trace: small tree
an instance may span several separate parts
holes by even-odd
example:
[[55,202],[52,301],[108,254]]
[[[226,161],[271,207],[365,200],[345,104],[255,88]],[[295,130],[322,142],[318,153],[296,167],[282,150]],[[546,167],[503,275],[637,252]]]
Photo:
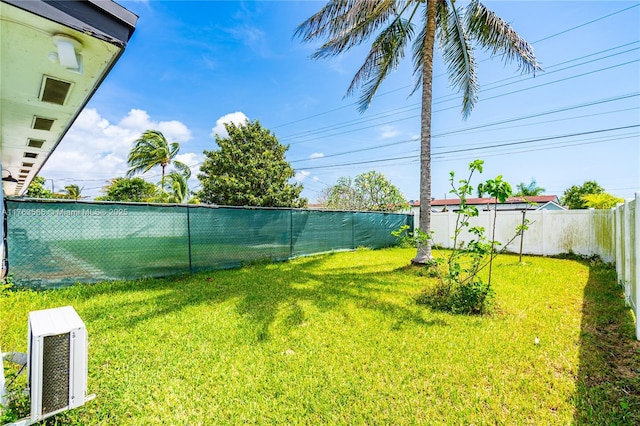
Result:
[[[471,226],[470,219],[479,215],[477,207],[467,204],[467,197],[472,194],[474,188],[471,184],[471,179],[476,172],[482,173],[483,161],[476,160],[469,164],[469,176],[456,182],[454,172],[450,172],[451,193],[460,198],[460,207],[457,213],[453,237],[453,247],[446,258],[434,258],[431,264],[431,273],[439,280],[435,287],[426,290],[418,300],[436,309],[465,314],[484,314],[490,310],[494,291],[491,286],[492,262],[499,252],[495,248],[500,244],[495,241],[495,223],[497,215],[497,201],[503,202],[511,193],[511,186],[499,176],[483,183],[478,187],[495,198],[492,240],[488,240],[483,227]],[[408,226],[392,233],[405,241],[412,240],[422,245],[427,240],[431,239],[431,235],[423,233],[418,229],[414,235],[406,235]],[[514,237],[505,244],[505,248],[518,236],[527,229],[528,221],[525,220],[516,230]],[[479,273],[489,265],[488,280],[484,282]],[[464,230],[469,234],[469,241],[460,241]]]
[[596,194],[600,194],[604,192],[604,190],[596,181],[587,181],[581,186],[573,185],[565,191],[560,201],[564,205],[571,209],[584,209],[588,208],[586,202],[583,197],[586,195]]
[[609,209],[614,207],[618,204],[624,202],[624,199],[607,193],[599,193],[597,194],[589,194],[582,197],[587,208],[602,209]]
[[281,144],[273,133],[262,127],[257,120],[251,122],[247,120],[244,124],[224,123],[229,137],[221,137],[216,134],[216,140],[219,150],[204,151],[206,158],[198,175],[202,188],[197,194],[201,202],[222,205],[276,207],[305,207],[308,201],[300,196],[303,186],[289,181],[294,177],[294,170],[285,159],[285,153],[289,147]]
[[357,175],[353,182],[350,177],[343,177],[339,178],[336,184],[328,189],[326,206],[333,209],[372,211],[396,211],[406,207],[407,203],[401,192],[397,187],[387,180],[383,174],[375,171],[371,171]]
[[[497,217],[497,207],[498,201],[503,204],[512,193],[512,189],[509,183],[503,180],[501,174],[494,179],[489,180],[482,184],[483,190],[487,192],[494,200],[494,218],[492,226],[491,247],[491,256],[493,256],[496,244],[495,237],[495,233]],[[491,257],[489,262],[489,273],[488,284],[490,285],[491,280],[492,264],[493,257]]]
[[104,187],[102,191],[105,195],[97,197],[94,200],[103,201],[138,202],[149,202],[157,195],[158,189],[155,185],[146,181],[139,177],[130,178],[118,177],[111,180],[110,184]]

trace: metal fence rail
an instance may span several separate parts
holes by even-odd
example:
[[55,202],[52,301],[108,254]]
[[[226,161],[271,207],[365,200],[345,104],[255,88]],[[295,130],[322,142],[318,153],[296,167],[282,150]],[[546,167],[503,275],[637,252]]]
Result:
[[378,248],[394,245],[398,241],[390,233],[404,225],[413,226],[413,215],[389,213],[326,211],[317,210],[217,207],[198,205],[152,205],[132,203],[108,203],[61,201],[7,200],[7,232],[10,273],[17,285],[35,288],[52,288],[80,282],[86,283],[108,280],[154,277],[206,270],[229,268],[260,259],[281,260],[303,255],[361,247]]

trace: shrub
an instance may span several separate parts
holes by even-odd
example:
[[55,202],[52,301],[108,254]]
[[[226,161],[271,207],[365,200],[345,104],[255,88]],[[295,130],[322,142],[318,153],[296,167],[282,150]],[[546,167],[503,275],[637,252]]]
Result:
[[[426,290],[418,297],[418,301],[436,309],[455,313],[480,315],[488,313],[492,309],[494,293],[491,286],[492,261],[498,253],[497,248],[500,244],[493,239],[495,234],[495,215],[491,241],[487,239],[484,228],[471,226],[468,219],[479,215],[477,208],[466,204],[467,197],[472,193],[471,179],[476,171],[482,173],[483,160],[476,160],[469,164],[469,177],[458,181],[459,186],[456,187],[455,172],[450,172],[451,193],[460,197],[460,206],[457,215],[453,239],[453,248],[446,259],[434,259],[427,267],[431,269],[438,282],[435,286]],[[479,188],[494,198],[496,205],[499,199],[503,203],[511,193],[511,186],[499,176],[480,184]],[[400,239],[400,245],[414,244],[432,237],[418,230],[412,234],[408,231],[408,227],[403,227],[392,234]],[[505,246],[527,229],[527,220],[521,225],[517,227],[515,236]],[[465,228],[472,237],[471,241],[465,242],[458,240]],[[486,283],[480,278],[479,273],[489,265],[488,279]],[[494,215],[498,209],[494,207]]]

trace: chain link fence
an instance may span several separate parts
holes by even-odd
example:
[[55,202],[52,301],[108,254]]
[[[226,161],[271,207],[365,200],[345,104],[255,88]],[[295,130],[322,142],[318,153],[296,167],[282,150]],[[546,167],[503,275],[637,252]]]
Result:
[[283,260],[299,256],[339,250],[352,250],[359,247],[378,248],[394,245],[398,242],[390,233],[404,225],[414,226],[411,214],[328,211],[275,208],[244,208],[195,205],[152,205],[132,203],[104,203],[77,201],[7,200],[7,233],[10,273],[17,286],[35,288],[53,288],[81,282],[86,283],[110,280],[126,280],[236,267],[260,259]]

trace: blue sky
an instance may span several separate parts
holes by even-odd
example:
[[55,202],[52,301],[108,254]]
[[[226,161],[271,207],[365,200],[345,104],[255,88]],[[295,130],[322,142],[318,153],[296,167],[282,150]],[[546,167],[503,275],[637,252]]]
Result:
[[[134,140],[146,129],[159,129],[171,140],[181,142],[181,160],[192,166],[191,189],[198,189],[197,172],[205,150],[217,149],[212,133],[223,131],[222,121],[257,120],[290,147],[286,155],[304,188],[303,195],[313,204],[322,190],[342,176],[354,176],[373,169],[383,173],[409,199],[419,199],[419,94],[410,96],[413,81],[410,51],[401,66],[385,82],[366,113],[357,112],[357,96],[344,98],[345,91],[367,52],[366,45],[334,60],[310,60],[316,44],[304,44],[293,36],[295,27],[322,7],[323,1],[119,1],[140,18],[126,51],[39,174],[54,180],[56,190],[74,182],[83,188],[83,195],[96,196],[109,179],[126,173],[126,156]],[[515,64],[504,65],[500,58],[488,59],[484,51],[475,51],[479,64],[480,99],[468,120],[462,120],[460,95],[451,90],[440,57],[436,51],[432,151],[433,197],[449,197],[449,171],[465,176],[467,164],[474,159],[485,160],[484,181],[500,174],[513,185],[534,180],[550,194],[561,195],[569,187],[594,179],[611,194],[630,199],[640,188],[640,3],[632,1],[484,1],[531,43],[545,72],[521,76]],[[159,180],[159,170],[153,170],[142,177],[155,183]]]

